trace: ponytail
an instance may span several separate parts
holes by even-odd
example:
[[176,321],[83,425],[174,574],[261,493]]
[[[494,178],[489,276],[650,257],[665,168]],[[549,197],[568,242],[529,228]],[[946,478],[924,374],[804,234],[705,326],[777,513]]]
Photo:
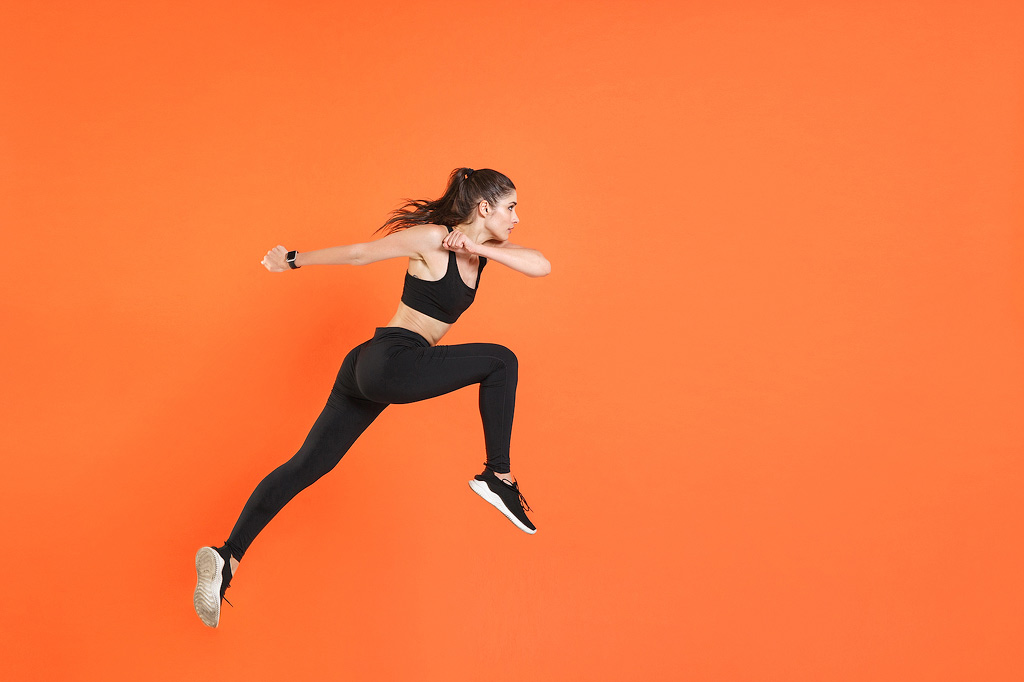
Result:
[[425,199],[406,199],[403,205],[391,212],[391,217],[374,232],[386,229],[388,234],[419,224],[437,224],[453,226],[465,221],[477,207],[480,201],[486,200],[490,205],[497,205],[500,199],[516,189],[508,177],[497,171],[490,169],[455,168],[450,175],[443,195],[438,199],[433,201]]

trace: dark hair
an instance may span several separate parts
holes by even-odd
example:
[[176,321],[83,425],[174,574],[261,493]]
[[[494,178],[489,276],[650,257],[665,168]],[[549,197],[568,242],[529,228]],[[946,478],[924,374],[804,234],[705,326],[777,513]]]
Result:
[[443,196],[434,201],[405,199],[406,203],[391,212],[391,216],[375,233],[388,227],[387,234],[419,224],[436,224],[455,226],[468,218],[482,199],[494,206],[500,199],[516,189],[511,180],[500,172],[490,169],[457,168],[451,173]]

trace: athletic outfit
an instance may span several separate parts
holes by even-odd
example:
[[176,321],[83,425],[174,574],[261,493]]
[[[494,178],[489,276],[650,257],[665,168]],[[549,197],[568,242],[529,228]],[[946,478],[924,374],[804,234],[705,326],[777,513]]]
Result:
[[[442,395],[479,382],[479,402],[487,458],[485,471],[469,482],[474,491],[501,511],[518,527],[531,535],[536,530],[523,511],[529,509],[516,484],[508,484],[493,474],[510,472],[509,452],[519,366],[515,354],[503,345],[485,343],[431,346],[425,336],[401,327],[377,327],[372,338],[356,346],[345,356],[326,404],[296,455],[267,475],[248,499],[225,545],[215,550],[216,557],[203,547],[196,556],[198,584],[194,598],[196,610],[207,625],[217,626],[220,604],[214,593],[222,598],[231,574],[225,567],[231,554],[240,561],[254,538],[293,497],[335,467],[354,442],[389,404],[415,402]],[[445,277],[436,281],[420,280],[407,272],[401,301],[410,307],[443,322],[452,323],[473,303],[486,258],[480,256],[476,287],[467,286],[459,273],[455,251],[450,251]]]

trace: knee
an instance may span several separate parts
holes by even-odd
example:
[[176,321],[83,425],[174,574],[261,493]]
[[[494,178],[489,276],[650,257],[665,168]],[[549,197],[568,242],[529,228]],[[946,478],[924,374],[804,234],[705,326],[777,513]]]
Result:
[[518,375],[518,358],[512,350],[502,345],[495,344],[495,356],[503,365],[509,375],[514,377]]
[[291,496],[309,486],[328,473],[340,462],[341,454],[337,453],[335,448],[331,448],[322,443],[304,443],[298,452],[291,458],[279,467],[280,478],[288,482]]

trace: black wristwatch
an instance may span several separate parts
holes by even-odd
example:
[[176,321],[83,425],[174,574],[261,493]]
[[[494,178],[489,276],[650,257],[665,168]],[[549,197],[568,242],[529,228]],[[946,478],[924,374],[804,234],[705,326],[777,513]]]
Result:
[[293,269],[297,269],[301,267],[295,264],[295,259],[297,255],[298,251],[291,251],[287,253],[286,260],[289,267]]

